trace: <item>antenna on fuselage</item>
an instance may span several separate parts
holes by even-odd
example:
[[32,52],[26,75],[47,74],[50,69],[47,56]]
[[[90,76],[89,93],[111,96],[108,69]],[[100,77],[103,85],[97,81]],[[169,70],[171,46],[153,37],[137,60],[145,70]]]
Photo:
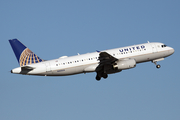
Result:
[[151,43],[149,41],[146,42]]

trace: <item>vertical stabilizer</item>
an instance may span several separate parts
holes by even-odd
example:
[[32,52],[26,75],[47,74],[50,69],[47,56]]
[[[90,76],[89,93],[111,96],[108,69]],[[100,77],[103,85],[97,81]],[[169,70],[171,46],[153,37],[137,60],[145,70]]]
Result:
[[45,61],[41,59],[29,49],[18,40],[17,39],[16,39],[9,40],[10,43],[16,57],[21,67],[22,66],[28,65],[34,63],[38,63],[43,61]]

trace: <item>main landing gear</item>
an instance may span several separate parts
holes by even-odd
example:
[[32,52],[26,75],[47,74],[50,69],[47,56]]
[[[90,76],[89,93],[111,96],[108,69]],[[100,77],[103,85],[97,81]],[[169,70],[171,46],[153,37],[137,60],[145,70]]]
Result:
[[101,80],[101,78],[102,76],[105,80],[108,76],[108,74],[106,73],[100,73],[102,74],[97,73],[96,78],[97,81]]

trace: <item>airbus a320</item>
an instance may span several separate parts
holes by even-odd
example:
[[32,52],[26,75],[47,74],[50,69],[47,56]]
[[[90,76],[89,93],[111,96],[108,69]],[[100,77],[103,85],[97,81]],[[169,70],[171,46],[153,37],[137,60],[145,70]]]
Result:
[[150,61],[156,65],[156,69],[162,67],[156,62],[163,60],[174,53],[174,49],[162,43],[156,42],[151,42],[130,46],[112,49],[102,51],[98,51],[91,53],[84,54],[73,56],[67,57],[69,56],[63,56],[57,59],[49,60],[44,60],[39,57],[24,45],[18,40],[16,39],[11,39],[13,40],[9,40],[9,41],[17,59],[20,66],[16,68],[11,70],[11,73],[27,75],[50,76],[64,76],[78,74],[83,73],[96,72],[96,80],[99,80],[98,81],[102,78],[106,79],[110,73],[111,74],[120,72],[123,70],[130,69],[136,67],[136,64],[144,62],[148,62]]

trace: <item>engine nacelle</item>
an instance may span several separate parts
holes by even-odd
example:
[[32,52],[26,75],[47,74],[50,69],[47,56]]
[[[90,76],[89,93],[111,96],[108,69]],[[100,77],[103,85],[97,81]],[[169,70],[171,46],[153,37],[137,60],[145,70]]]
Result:
[[136,61],[133,59],[129,58],[127,59],[119,60],[118,62],[113,65],[113,68],[117,70],[121,70],[133,68],[136,66]]

